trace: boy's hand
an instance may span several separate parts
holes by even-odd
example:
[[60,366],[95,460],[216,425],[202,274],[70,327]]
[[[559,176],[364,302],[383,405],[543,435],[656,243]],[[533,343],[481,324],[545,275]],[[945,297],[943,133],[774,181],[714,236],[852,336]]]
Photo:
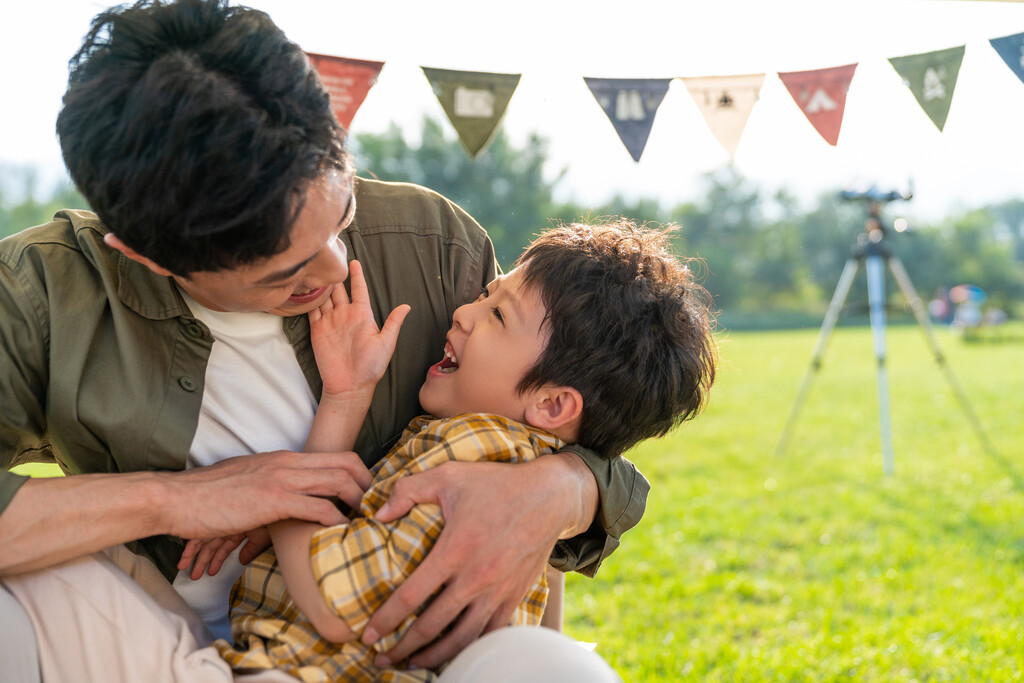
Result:
[[188,541],[177,566],[180,571],[192,567],[190,578],[197,581],[205,573],[213,577],[220,571],[224,562],[243,541],[247,541],[239,554],[239,562],[244,565],[250,562],[272,544],[267,527],[261,527],[250,531],[211,539],[192,539]]
[[323,398],[329,399],[355,391],[367,390],[371,393],[386,369],[394,350],[400,328],[411,307],[404,304],[395,308],[388,317],[382,328],[378,329],[370,304],[369,294],[359,261],[351,261],[350,269],[351,302],[343,286],[335,286],[331,298],[309,314],[312,345],[323,382]]

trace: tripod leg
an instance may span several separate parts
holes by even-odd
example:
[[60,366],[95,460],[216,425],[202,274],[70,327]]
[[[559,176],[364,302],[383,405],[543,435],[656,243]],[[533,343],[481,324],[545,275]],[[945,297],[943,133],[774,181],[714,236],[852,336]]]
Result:
[[793,424],[802,406],[803,401],[814,376],[820,368],[822,358],[830,336],[838,320],[842,308],[848,295],[858,267],[858,258],[851,257],[846,262],[835,291],[829,305],[812,354],[811,362],[805,374],[775,450],[776,455],[782,454],[787,446]]
[[871,327],[877,364],[877,384],[880,428],[883,454],[883,470],[885,475],[891,475],[894,470],[889,392],[886,359],[885,326],[886,326],[883,257],[877,254],[870,254],[866,261],[866,271],[868,286],[868,295]]
[[947,363],[923,304],[912,283],[908,274],[899,258],[892,255],[889,260],[890,269],[905,298],[909,303],[916,319],[932,351],[936,361],[943,371],[961,407],[982,443],[984,448],[991,454],[996,454],[995,449],[986,437],[980,421],[974,412],[961,385]]

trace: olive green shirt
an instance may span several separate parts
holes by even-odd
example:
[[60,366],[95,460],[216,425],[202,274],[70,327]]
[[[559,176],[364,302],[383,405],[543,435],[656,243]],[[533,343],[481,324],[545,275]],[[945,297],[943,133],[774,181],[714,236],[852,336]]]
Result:
[[[57,462],[66,474],[184,469],[198,421],[206,368],[213,340],[205,325],[193,317],[170,278],[161,276],[103,244],[105,229],[93,213],[64,210],[50,223],[23,231],[0,242],[0,464],[0,512],[7,506],[25,479],[5,470],[25,462]],[[498,271],[489,238],[470,216],[440,195],[416,186],[359,179],[356,188],[357,211],[354,223],[341,234],[351,256],[363,264],[378,322],[400,303],[412,305],[389,368],[378,385],[355,449],[368,466],[383,457],[411,419],[420,413],[418,391],[428,367],[439,359],[455,308],[474,299]],[[600,495],[598,516],[588,532],[557,545],[551,564],[592,575],[601,561],[617,547],[620,535],[640,521],[650,486],[628,459],[602,458],[587,450],[571,447],[595,474]],[[319,396],[322,386],[309,340],[305,315],[281,319],[314,395]],[[170,578],[182,549],[182,540],[161,535],[129,544],[134,550],[150,556]]]

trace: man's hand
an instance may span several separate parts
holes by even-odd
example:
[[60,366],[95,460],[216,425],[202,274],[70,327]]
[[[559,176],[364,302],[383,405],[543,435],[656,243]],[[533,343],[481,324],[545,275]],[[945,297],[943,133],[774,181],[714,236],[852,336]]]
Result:
[[300,453],[280,451],[227,459],[212,466],[161,475],[170,499],[166,505],[168,533],[191,539],[207,539],[233,535],[284,519],[299,519],[331,526],[348,521],[328,498],[337,497],[356,508],[371,480],[371,474],[355,453]]
[[298,453],[282,451],[227,459],[215,465],[178,472],[136,472],[116,474],[90,474],[26,481],[0,516],[0,535],[5,544],[0,556],[0,576],[29,571],[136,539],[169,533],[186,538],[212,538],[241,533],[278,520],[296,518],[333,526],[347,520],[327,497],[339,497],[350,505],[357,505],[372,476],[354,453]]
[[270,533],[265,526],[247,532],[210,539],[192,539],[188,541],[177,565],[178,570],[185,570],[191,567],[190,578],[197,581],[205,573],[213,577],[220,571],[224,562],[238,546],[246,542],[239,554],[239,563],[248,564],[271,545]]
[[[446,522],[440,537],[424,561],[372,617],[362,637],[367,645],[393,630],[436,591],[442,590],[394,648],[377,660],[381,667],[413,655],[412,665],[431,668],[451,659],[480,635],[507,625],[520,601],[543,570],[557,539],[585,531],[594,517],[598,493],[592,475],[575,455],[556,453],[525,464],[469,463],[446,463],[434,469],[398,481],[388,502],[375,516],[384,523],[402,516],[416,503],[438,503]],[[450,625],[452,629],[434,643],[440,633]]]

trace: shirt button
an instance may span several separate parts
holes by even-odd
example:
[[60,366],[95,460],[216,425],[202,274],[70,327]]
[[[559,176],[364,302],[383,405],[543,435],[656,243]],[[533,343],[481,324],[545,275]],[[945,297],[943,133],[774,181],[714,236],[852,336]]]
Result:
[[181,376],[178,381],[179,384],[185,391],[192,392],[196,391],[198,387],[197,382],[193,378],[186,376]]
[[203,335],[203,331],[199,324],[195,322],[191,322],[185,325],[185,330],[187,335],[193,338],[201,338]]

